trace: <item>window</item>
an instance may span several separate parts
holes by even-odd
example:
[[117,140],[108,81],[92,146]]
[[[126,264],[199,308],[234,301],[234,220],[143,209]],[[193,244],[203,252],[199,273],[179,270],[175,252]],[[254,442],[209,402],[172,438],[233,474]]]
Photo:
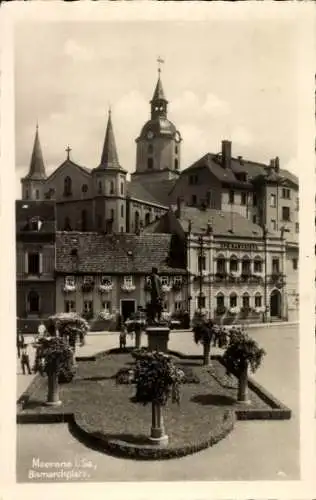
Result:
[[70,196],[72,193],[72,182],[71,178],[67,176],[64,180],[64,195],[66,196]]
[[98,194],[102,194],[102,183],[100,180],[98,183]]
[[101,276],[101,285],[106,286],[111,286],[112,284],[112,278],[108,276]]
[[71,312],[75,312],[76,310],[75,301],[70,300],[66,300],[64,304],[64,311],[67,313]]
[[111,312],[111,302],[109,301],[102,301],[101,307],[102,305],[102,310],[106,311]]
[[38,253],[29,253],[28,256],[28,273],[31,274],[39,274],[40,272],[40,254]]
[[174,162],[174,166],[175,170],[178,170],[179,168],[179,163],[177,157]]
[[273,258],[272,261],[272,273],[275,274],[279,273],[280,269],[280,263],[279,258]]
[[154,145],[150,144],[148,146],[148,154],[152,154],[153,152],[153,146]]
[[206,299],[204,295],[202,294],[197,297],[197,305],[198,309],[204,309],[206,306]]
[[65,286],[72,287],[76,286],[75,285],[75,276],[66,276],[65,279]]
[[253,206],[257,206],[257,194],[255,193],[253,193]]
[[33,314],[38,314],[39,312],[39,294],[35,291],[30,291],[28,295],[28,311],[30,314],[35,313]]
[[168,301],[164,301],[163,304],[163,309],[164,311],[168,311]]
[[161,276],[161,284],[165,286],[169,286],[170,283],[169,276]]
[[122,226],[120,226],[120,232],[123,233],[124,231],[124,227]]
[[153,169],[153,158],[151,157],[150,156],[147,160],[147,168],[149,169]]
[[206,268],[206,260],[205,256],[203,256],[199,255],[198,258],[198,272],[204,271]]
[[191,201],[192,199],[191,203],[194,207],[197,203],[197,197],[196,195],[192,195]]
[[110,214],[111,214],[110,218],[113,222],[114,220],[114,209],[111,209]]
[[251,265],[250,260],[248,257],[244,257],[242,261],[242,273],[243,275],[247,275],[250,274],[251,269]]
[[121,217],[124,217],[124,204],[122,204],[121,207]]
[[255,296],[255,307],[262,307],[262,297],[258,292]]
[[25,199],[29,199],[29,191],[30,190],[26,189],[25,194]]
[[296,233],[299,233],[299,223],[297,223],[299,222],[295,223],[295,229]]
[[140,216],[138,211],[136,211],[135,214],[134,218],[135,222],[135,231],[136,233],[139,229],[140,223]]
[[86,230],[87,232],[87,212],[86,210],[82,210],[81,215],[81,231],[85,232]]
[[290,199],[290,189],[284,188],[282,190],[282,198],[286,199]]
[[253,215],[252,217],[252,221],[255,225],[257,222],[257,215]]
[[124,286],[129,287],[133,286],[133,277],[131,276],[124,276]]
[[220,293],[216,296],[216,305],[217,309],[220,309],[224,308],[224,295]]
[[299,197],[296,197],[296,211],[299,211]]
[[87,184],[83,184],[82,187],[82,193],[87,193],[88,191],[88,185]]
[[114,194],[114,183],[112,180],[110,183],[110,193],[111,195]]
[[102,228],[102,217],[99,213],[97,216],[97,228],[100,229]]
[[85,314],[89,314],[93,313],[93,301],[89,300],[85,300],[84,303],[84,312]]
[[120,187],[120,191],[121,195],[124,195],[124,182],[121,182]]
[[241,205],[246,205],[247,203],[247,193],[243,192],[241,194]]
[[276,231],[277,226],[276,224],[276,220],[272,219],[271,220],[271,226],[272,230]]
[[175,145],[175,154],[178,154],[178,147],[179,146]]
[[175,276],[173,280],[174,285],[181,285],[182,283],[182,276]]
[[33,231],[40,231],[41,228],[43,223],[39,218],[40,217],[35,217],[31,219],[30,224],[30,229]]
[[270,197],[270,207],[271,207],[275,208],[276,206],[276,196],[275,194],[271,194]]
[[230,259],[230,272],[237,272],[238,270],[238,262],[237,257],[233,256]]
[[231,309],[233,307],[237,307],[237,295],[234,293],[233,292],[230,296],[230,305]]
[[282,207],[282,220],[285,221],[290,221],[290,208],[288,207]]
[[230,204],[234,204],[234,198],[235,194],[233,190],[230,190],[229,193],[229,202]]
[[181,311],[183,308],[183,301],[175,301],[175,311]]
[[145,225],[151,224],[150,223],[150,213],[146,213],[145,218]]
[[72,231],[71,222],[69,217],[65,217],[64,224],[64,231]]
[[220,274],[224,274],[226,271],[226,260],[223,258],[218,258],[217,261],[217,273]]
[[298,260],[297,258],[293,258],[292,261],[292,266],[293,270],[297,270],[298,268]]
[[250,305],[250,298],[248,294],[246,292],[244,295],[243,293],[242,300],[242,307],[245,309],[249,309]]
[[262,271],[262,263],[261,259],[257,258],[254,261],[254,272],[259,273],[263,272]]
[[39,190],[37,188],[36,193],[36,200],[39,200],[40,196]]
[[196,174],[192,175],[190,175],[189,178],[189,184],[194,185],[198,184],[198,175]]

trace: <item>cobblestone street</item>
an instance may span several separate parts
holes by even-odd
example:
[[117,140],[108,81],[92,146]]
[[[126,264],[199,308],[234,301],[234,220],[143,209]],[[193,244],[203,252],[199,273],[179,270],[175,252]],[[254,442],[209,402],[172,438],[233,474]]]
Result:
[[[290,480],[299,479],[299,370],[298,325],[285,325],[253,328],[248,331],[268,353],[263,364],[255,376],[256,380],[275,396],[292,409],[292,419],[288,421],[254,421],[238,422],[233,433],[213,447],[198,453],[178,459],[156,462],[141,462],[114,458],[87,448],[74,438],[69,432],[66,424],[38,425],[19,425],[17,435],[17,481],[22,482],[28,481],[29,471],[32,467],[32,461],[37,458],[46,462],[61,461],[90,460],[93,465],[85,479],[89,481],[151,481],[212,480]],[[192,332],[171,332],[169,348],[191,354],[201,354],[201,347],[194,344]],[[87,344],[80,353],[90,354],[116,346],[118,342],[118,334],[88,335]],[[18,394],[21,394],[33,377],[18,375]]]

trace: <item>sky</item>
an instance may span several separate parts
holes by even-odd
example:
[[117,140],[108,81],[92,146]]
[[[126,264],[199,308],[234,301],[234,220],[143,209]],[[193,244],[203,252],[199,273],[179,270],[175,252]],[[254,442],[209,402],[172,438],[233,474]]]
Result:
[[135,170],[136,148],[135,140],[150,115],[150,102],[157,79],[157,57],[164,59],[161,76],[166,96],[169,101],[169,118],[176,126],[183,138],[181,168],[185,168],[208,152],[220,152],[222,139],[232,139],[232,153],[254,161],[268,162],[273,157],[280,156],[281,167],[298,174],[296,158],[297,152],[297,43],[295,26],[291,20],[259,20],[157,21],[47,22],[43,23],[21,22],[16,31],[15,44],[16,195],[20,196],[20,177],[28,172],[36,124],[38,120],[41,144],[48,175],[66,159],[65,147],[70,144],[72,161],[92,169],[99,164],[106,126],[108,109],[111,105],[113,123],[120,163],[129,173]]

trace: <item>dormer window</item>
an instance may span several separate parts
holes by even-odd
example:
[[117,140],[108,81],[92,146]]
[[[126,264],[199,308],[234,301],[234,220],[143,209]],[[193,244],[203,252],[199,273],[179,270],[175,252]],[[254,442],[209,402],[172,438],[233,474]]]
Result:
[[41,227],[42,227],[43,223],[38,217],[35,217],[31,219],[30,224],[30,229],[33,231],[40,231]]

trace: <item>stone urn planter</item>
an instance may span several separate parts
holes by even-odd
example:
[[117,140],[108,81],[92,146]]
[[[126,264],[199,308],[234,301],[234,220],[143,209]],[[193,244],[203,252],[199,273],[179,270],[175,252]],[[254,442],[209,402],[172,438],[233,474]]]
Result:
[[214,324],[212,320],[208,320],[200,318],[196,323],[193,329],[194,336],[194,340],[196,344],[202,344],[203,348],[203,366],[209,366],[210,362],[211,345],[215,338],[217,338],[220,334],[220,328]]
[[266,353],[262,348],[260,348],[257,342],[246,334],[244,330],[235,328],[230,331],[229,345],[223,355],[223,360],[228,373],[236,376],[238,380],[237,402],[241,404],[249,404],[251,403],[248,392],[248,375],[250,370],[253,374],[260,366],[263,358]]
[[49,374],[48,375],[48,389],[46,405],[51,406],[57,406],[62,404],[62,403],[59,397],[59,391],[58,374],[57,372],[53,372]]

